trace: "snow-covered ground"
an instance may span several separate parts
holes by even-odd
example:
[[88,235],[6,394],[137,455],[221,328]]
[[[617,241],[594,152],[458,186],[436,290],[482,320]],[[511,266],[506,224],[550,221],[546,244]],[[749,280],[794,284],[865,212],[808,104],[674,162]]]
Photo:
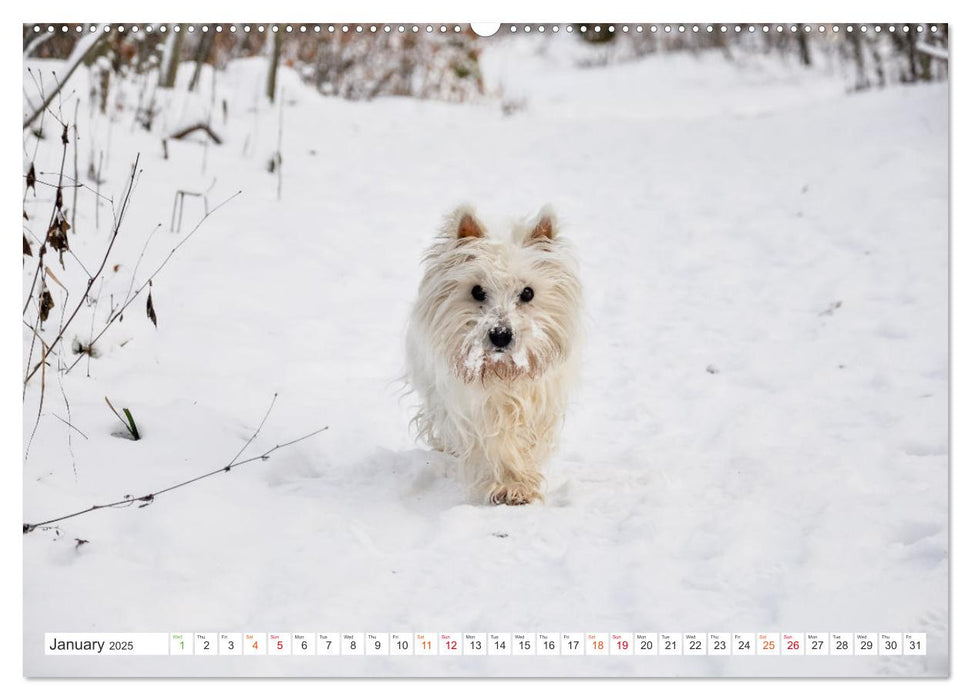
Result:
[[[84,343],[130,286],[134,264],[157,223],[135,282],[152,270],[202,215],[202,201],[187,197],[182,235],[168,230],[176,190],[205,191],[212,206],[242,191],[211,216],[153,281],[156,331],[140,298],[97,346],[101,356],[63,376],[73,434],[58,381],[48,372],[44,412],[24,467],[24,520],[34,522],[181,481],[226,464],[254,431],[275,391],[280,396],[250,455],[325,425],[327,432],[244,467],[159,497],[151,507],[101,510],[24,536],[25,672],[29,675],[945,675],[948,670],[948,87],[934,84],[847,95],[840,77],[765,60],[673,55],[579,70],[564,37],[494,42],[481,59],[489,87],[518,108],[505,117],[496,97],[461,105],[390,97],[360,104],[322,97],[283,70],[282,199],[266,166],[277,146],[280,110],[263,102],[263,59],[237,60],[215,78],[206,72],[197,95],[175,94],[149,134],[123,109],[111,123],[88,108],[88,72],[78,71],[70,86],[79,97],[80,171],[105,150],[103,193],[120,203],[130,165],[139,152],[141,174],[95,310],[84,308],[73,329]],[[411,400],[401,394],[404,325],[418,283],[420,255],[446,211],[464,200],[495,217],[523,217],[550,201],[579,252],[587,303],[583,385],[572,404],[543,505],[488,507],[469,503],[446,462],[408,434]],[[43,633],[54,631],[725,631],[927,631],[928,657],[147,658],[44,657]],[[107,240],[112,214],[84,189],[70,245],[87,268],[96,267]],[[169,140],[166,160],[160,139],[211,110],[222,146]],[[57,171],[61,142],[52,128],[37,153],[38,171]],[[131,408],[144,439],[131,442],[105,403]],[[25,206],[32,219],[48,221],[53,191],[41,185]],[[35,385],[23,408],[25,446],[38,408]],[[52,270],[66,283],[85,279],[71,257],[64,272],[51,256]],[[54,284],[54,321],[65,304]],[[122,103],[135,104],[138,91],[128,84]],[[60,108],[73,119],[73,97]]]

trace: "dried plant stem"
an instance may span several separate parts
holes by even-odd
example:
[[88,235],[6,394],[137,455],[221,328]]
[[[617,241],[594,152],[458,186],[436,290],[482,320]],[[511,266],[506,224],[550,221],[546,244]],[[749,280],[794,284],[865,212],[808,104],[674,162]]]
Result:
[[[43,359],[38,366],[41,371],[41,387],[37,413],[32,430],[25,449],[24,460],[26,462],[31,447],[38,428],[42,413],[46,391],[46,363]],[[41,340],[44,359],[47,355],[47,347],[43,340]]]
[[[38,311],[32,328],[33,333],[25,370],[24,389],[23,398],[26,399],[26,385],[30,378],[37,370],[45,365],[49,348],[42,339],[42,354],[39,364],[31,371],[31,366],[36,341],[39,337],[38,331],[41,321],[41,311],[38,303]],[[63,123],[62,154],[55,199],[47,229],[48,235],[58,215],[61,189],[66,158],[68,141],[66,137],[68,127]],[[25,306],[24,315],[34,297],[34,292],[38,279],[40,279],[39,295],[46,287],[44,258],[45,244],[42,244],[38,252],[38,265]],[[43,391],[44,383],[42,380],[42,392],[40,402],[41,408],[43,404]],[[36,422],[31,435],[32,440],[37,428]],[[37,421],[41,420],[39,407]]]
[[102,169],[104,152],[103,150],[99,152],[99,161],[95,184],[96,188],[95,192],[96,196],[95,203],[96,207],[95,212],[95,230],[100,231],[100,210],[101,202],[100,187],[102,179]]
[[[95,295],[93,307],[91,315],[91,321],[88,335],[89,339],[92,335],[93,337],[95,320],[97,315],[97,310],[104,284],[104,276],[102,276],[97,295]],[[88,352],[84,353],[87,357],[86,377],[90,377],[90,363],[93,352],[91,349],[91,342],[88,345]]]
[[[65,187],[77,188],[81,189],[82,188],[87,190],[98,198],[111,205],[113,205],[113,200],[109,197],[101,194],[95,189],[85,183],[75,180],[74,184],[65,185]],[[37,184],[52,187],[57,187],[53,184],[39,179],[36,180]],[[51,171],[39,171],[37,175],[44,175],[51,174]],[[65,175],[63,176],[70,179],[71,175]]]
[[[74,140],[73,158],[74,178],[75,183],[79,181],[78,162],[78,145],[79,137],[77,125],[78,115],[78,110],[80,99],[78,98],[75,103],[74,118],[73,124]],[[76,224],[76,217],[78,188],[74,186],[71,213],[71,229],[77,235]]]
[[66,421],[55,414],[51,414],[68,426],[67,436],[68,450],[71,456],[73,473],[76,481],[78,477],[76,457],[73,448],[72,429],[76,431],[86,439],[89,439],[83,432],[71,423],[72,419],[70,403],[67,396],[60,373],[57,372],[58,384],[66,409],[68,417]]
[[30,306],[30,303],[33,298],[33,294],[40,272],[43,267],[43,264],[40,260],[36,268],[34,276],[22,314],[22,316],[25,316]]
[[[44,256],[42,251],[38,251],[38,258],[37,267],[35,274],[22,315],[25,315],[32,299],[38,277],[43,281]],[[62,142],[62,157],[58,177],[57,191],[60,192],[63,182],[63,173],[66,160],[67,142]],[[57,199],[55,197],[55,202],[48,225],[48,232],[53,224],[57,215],[58,209],[56,203]],[[25,197],[24,201],[26,201],[26,188],[25,191]],[[66,134],[67,126],[64,126]],[[43,248],[43,242],[40,247]]]
[[[140,154],[133,164],[127,190],[109,242],[102,260],[97,270],[89,279],[84,293],[71,315],[61,327],[58,334],[52,342],[46,346],[39,366],[43,366],[47,356],[62,340],[66,331],[82,307],[97,278],[100,277],[107,263],[108,258],[118,236],[130,199],[134,186]],[[27,374],[24,380],[25,385],[36,372],[36,368]]]
[[73,74],[75,70],[99,49],[101,44],[107,39],[108,33],[99,29],[98,33],[90,35],[91,39],[86,37],[82,39],[79,46],[75,48],[68,60],[69,66],[67,71],[51,92],[44,98],[39,106],[24,120],[23,129],[26,130],[34,120],[44,112],[54,97],[58,95]]
[[282,147],[283,125],[283,112],[285,100],[285,91],[281,86],[280,93],[279,112],[278,133],[277,152],[276,156],[277,162],[277,200],[282,200]]
[[237,454],[227,465],[192,478],[139,497],[129,495],[117,501],[105,504],[94,505],[88,508],[76,512],[35,523],[23,523],[23,533],[27,534],[38,528],[86,514],[100,509],[119,507],[127,507],[139,502],[139,507],[144,507],[152,504],[157,496],[189,485],[204,479],[220,474],[229,472],[234,468],[257,461],[266,461],[276,451],[303,441],[328,430],[328,425],[294,439],[278,444],[256,456],[240,460],[241,454],[260,433],[276,400],[276,394],[274,394],[273,402],[257,428],[241,450]]
[[275,405],[278,395],[279,394],[275,392],[268,408],[262,419],[254,432],[232,459],[230,463],[234,463],[245,451],[257,436],[258,436]]
[[[135,290],[124,302],[119,308],[112,313],[104,327],[89,343],[89,347],[93,347],[94,345],[124,312],[142,291],[148,287],[151,280],[156,277],[182,245],[184,245],[209,217],[241,193],[241,189],[235,193],[204,215],[192,230],[181,239],[144,283]],[[65,374],[69,373],[78,363],[83,356],[79,356],[65,371]]]

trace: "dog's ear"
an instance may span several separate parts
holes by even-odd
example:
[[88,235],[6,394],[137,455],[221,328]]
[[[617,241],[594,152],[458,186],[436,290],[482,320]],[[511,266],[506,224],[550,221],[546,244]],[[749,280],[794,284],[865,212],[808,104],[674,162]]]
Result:
[[482,224],[480,223],[471,207],[464,205],[457,208],[449,218],[450,226],[450,233],[459,239],[468,238],[481,238],[485,236],[485,230]]
[[481,225],[474,215],[470,212],[463,212],[459,218],[457,229],[457,234],[458,238],[480,238],[484,236],[484,231]]
[[555,238],[558,233],[559,228],[557,218],[551,207],[545,206],[541,210],[534,223],[527,238],[527,242],[546,239],[551,240]]

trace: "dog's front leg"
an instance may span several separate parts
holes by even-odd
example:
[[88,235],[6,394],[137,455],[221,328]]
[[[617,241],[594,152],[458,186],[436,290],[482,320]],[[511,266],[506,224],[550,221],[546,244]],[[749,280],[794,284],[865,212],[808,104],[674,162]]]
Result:
[[525,505],[537,500],[542,501],[543,499],[540,489],[541,478],[538,473],[527,475],[521,475],[517,478],[507,477],[503,482],[494,482],[489,492],[489,502],[495,505],[505,504],[510,505]]
[[502,442],[489,450],[486,456],[487,491],[488,501],[493,504],[522,505],[543,499],[541,488],[543,480],[539,467],[530,452],[514,443]]

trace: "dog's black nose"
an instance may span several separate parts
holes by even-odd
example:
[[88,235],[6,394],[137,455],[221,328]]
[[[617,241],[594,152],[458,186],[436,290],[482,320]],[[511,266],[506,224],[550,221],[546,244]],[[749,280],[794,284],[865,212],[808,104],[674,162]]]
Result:
[[504,348],[511,342],[513,334],[510,329],[502,326],[498,326],[490,330],[489,337],[492,344],[498,348]]

